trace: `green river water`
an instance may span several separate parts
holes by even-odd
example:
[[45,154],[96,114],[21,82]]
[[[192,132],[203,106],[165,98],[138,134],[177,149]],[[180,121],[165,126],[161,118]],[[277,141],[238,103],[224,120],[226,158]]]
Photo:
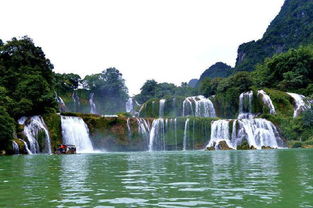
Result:
[[6,156],[0,157],[0,207],[138,207],[231,207],[282,207],[286,208],[313,207],[313,150],[293,149],[291,150],[238,151],[220,151],[208,152],[204,151],[158,152],[109,153],[97,154],[57,155],[28,155]]

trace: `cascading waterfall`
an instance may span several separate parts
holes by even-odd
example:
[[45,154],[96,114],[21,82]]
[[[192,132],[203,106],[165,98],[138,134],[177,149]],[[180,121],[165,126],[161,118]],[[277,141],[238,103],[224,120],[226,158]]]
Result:
[[194,115],[194,112],[192,103],[190,99],[186,98],[183,102],[183,111],[182,115],[183,117],[189,115]]
[[94,93],[91,93],[90,96],[89,100],[90,108],[90,113],[93,114],[97,114],[96,105],[94,102]]
[[255,117],[255,116],[252,112],[252,107],[253,95],[253,91],[248,91],[250,92],[241,93],[239,99],[239,112],[238,119],[251,119]]
[[276,111],[271,99],[264,90],[258,90],[258,96],[261,96],[262,100],[264,104],[265,105],[269,108],[270,112],[270,114],[276,114]]
[[148,121],[142,118],[136,118],[138,126],[138,132],[142,135],[145,140],[146,140],[147,144],[149,144],[150,134],[150,127],[149,122],[146,122]]
[[150,133],[149,142],[149,151],[150,151],[159,150],[157,151],[163,150],[164,152],[165,148],[165,126],[164,119],[160,118],[158,119],[156,119],[153,121]]
[[80,101],[79,96],[78,96],[76,91],[75,90],[72,94],[72,98],[74,105],[74,111],[77,111],[75,112],[79,111],[80,103]]
[[216,120],[218,121],[214,121],[211,125],[211,137],[208,145],[206,146],[211,147],[215,147],[213,148],[218,149],[218,146],[221,141],[225,141],[230,148],[234,148],[231,143],[230,139],[229,126],[229,121],[231,120]]
[[127,118],[127,124],[128,134],[130,138],[131,136],[131,131],[130,122],[130,118]]
[[177,118],[175,118],[174,121],[174,135],[176,143],[176,151],[178,148],[177,134]]
[[183,145],[183,151],[186,151],[187,147],[188,132],[189,128],[189,119],[190,121],[189,117],[187,120],[186,118],[184,130]]
[[[29,144],[29,148],[32,153],[47,153],[51,154],[51,143],[49,133],[47,129],[46,125],[42,117],[40,116],[33,116],[28,119],[25,117],[20,118],[18,122],[19,124],[24,125],[24,133],[27,138]],[[43,145],[41,149],[40,150],[39,141],[41,138],[42,140],[41,144]]]
[[293,98],[295,102],[294,105],[294,112],[293,116],[294,118],[299,116],[302,112],[310,108],[310,106],[311,106],[309,102],[305,102],[305,96],[299,94],[293,93],[286,93],[289,95]]
[[183,111],[182,116],[187,116],[206,117],[216,117],[216,114],[214,106],[212,102],[209,98],[205,98],[204,96],[200,95],[199,96],[189,97],[185,98],[185,99],[183,102]]
[[31,155],[32,154],[33,154],[30,150],[28,146],[28,145],[24,140],[20,139],[20,141],[24,143],[24,146],[27,153]]
[[[262,149],[262,147],[279,148],[285,148],[285,142],[281,139],[277,129],[274,124],[267,120],[263,119],[243,119],[239,120],[220,120],[212,122],[211,133],[211,137],[209,143],[206,147],[213,147],[218,150],[220,141],[225,141],[230,148],[235,149],[245,141],[247,142],[249,146],[258,149]],[[232,121],[233,123],[231,134],[229,128]]]
[[79,117],[65,116],[61,116],[61,123],[62,131],[63,143],[66,144],[71,145],[75,145],[78,153],[89,153],[94,152],[94,151],[89,135],[89,130],[85,122]]
[[132,98],[129,98],[126,103],[125,105],[126,109],[127,114],[128,113],[132,113],[134,109],[133,100]]
[[58,96],[57,99],[57,103],[58,101],[60,111],[63,112],[67,111],[67,108],[65,103],[62,98]]
[[159,117],[163,117],[164,115],[164,110],[166,99],[161,99],[159,102]]
[[19,148],[18,144],[14,141],[12,141],[12,147],[14,154],[19,154]]

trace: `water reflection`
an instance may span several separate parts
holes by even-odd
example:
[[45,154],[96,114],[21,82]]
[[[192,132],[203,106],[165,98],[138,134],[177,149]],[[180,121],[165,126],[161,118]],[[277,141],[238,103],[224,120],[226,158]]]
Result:
[[62,198],[60,202],[60,206],[81,205],[88,204],[92,200],[88,193],[88,192],[92,192],[92,189],[87,186],[86,180],[88,176],[90,168],[88,158],[89,160],[90,155],[81,154],[79,155],[63,155],[61,161],[61,171],[59,179],[62,190]]
[[187,152],[121,153],[66,155],[43,155],[8,157],[0,157],[0,207],[116,207],[252,207],[313,207],[313,179],[312,175],[313,169],[313,151],[299,150],[285,150],[273,151],[245,151]]

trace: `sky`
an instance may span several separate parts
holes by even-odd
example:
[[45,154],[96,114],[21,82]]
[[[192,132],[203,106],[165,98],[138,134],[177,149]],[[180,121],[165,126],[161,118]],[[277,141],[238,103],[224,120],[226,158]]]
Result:
[[270,23],[279,12],[284,0],[129,0],[1,0],[0,24],[1,28],[0,39],[6,41],[14,37],[21,37],[26,35],[32,38],[37,46],[41,46],[46,55],[54,65],[54,70],[59,73],[78,73],[82,78],[86,75],[98,73],[110,67],[115,67],[121,72],[131,95],[139,93],[144,82],[149,79],[154,79],[158,82],[170,82],[178,85],[193,78],[198,78],[208,67],[220,60],[234,67],[236,59],[238,46],[245,42],[260,39]]

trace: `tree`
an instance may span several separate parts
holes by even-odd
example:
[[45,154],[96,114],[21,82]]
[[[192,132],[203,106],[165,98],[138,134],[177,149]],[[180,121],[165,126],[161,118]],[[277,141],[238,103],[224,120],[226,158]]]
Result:
[[242,92],[249,91],[253,85],[254,83],[252,78],[251,73],[247,72],[238,72],[233,75],[225,79],[221,80],[217,88],[217,92],[220,93],[226,92],[228,89],[233,88],[237,89],[237,91],[241,93]]
[[136,100],[138,100],[138,102],[143,103],[152,98],[156,97],[156,93],[158,85],[158,83],[154,80],[147,80],[141,88],[141,93],[136,96]]
[[128,97],[128,90],[125,84],[125,80],[123,78],[121,73],[115,68],[109,68],[98,74],[89,75],[84,78],[83,82],[86,82],[92,92],[95,93],[95,99],[102,100],[101,104],[105,103],[105,106],[101,106],[103,107],[105,113],[115,113],[120,112],[125,110],[125,103]]
[[50,61],[46,58],[44,53],[40,47],[36,47],[31,39],[25,36],[19,40],[15,38],[2,45],[0,43],[0,86],[6,88],[8,94],[13,101],[13,109],[10,111],[15,118],[21,116],[16,108],[20,109],[18,103],[31,103],[29,102],[20,102],[24,99],[28,100],[33,99],[31,108],[24,108],[23,114],[41,114],[52,111],[57,109],[57,104],[54,100],[54,92],[53,71],[52,73],[53,66]]
[[284,90],[296,91],[301,88],[306,88],[313,83],[313,51],[312,47],[301,47],[298,49],[293,49],[288,51],[288,52],[277,55],[272,58],[266,60],[264,64],[258,66],[255,74],[257,85],[261,87],[269,87]]
[[199,90],[200,94],[201,94],[207,97],[214,95],[217,93],[217,89],[220,82],[221,82],[222,78],[216,78],[212,79],[208,78],[206,78],[202,81],[201,81]]
[[71,92],[75,89],[77,89],[81,80],[81,78],[79,75],[71,73],[69,74],[63,74],[55,73],[54,76],[55,88],[57,93],[60,94],[64,94],[67,92]]
[[14,119],[12,119],[4,107],[0,107],[0,149],[5,149],[5,145],[12,139],[14,138],[15,127],[15,123]]

